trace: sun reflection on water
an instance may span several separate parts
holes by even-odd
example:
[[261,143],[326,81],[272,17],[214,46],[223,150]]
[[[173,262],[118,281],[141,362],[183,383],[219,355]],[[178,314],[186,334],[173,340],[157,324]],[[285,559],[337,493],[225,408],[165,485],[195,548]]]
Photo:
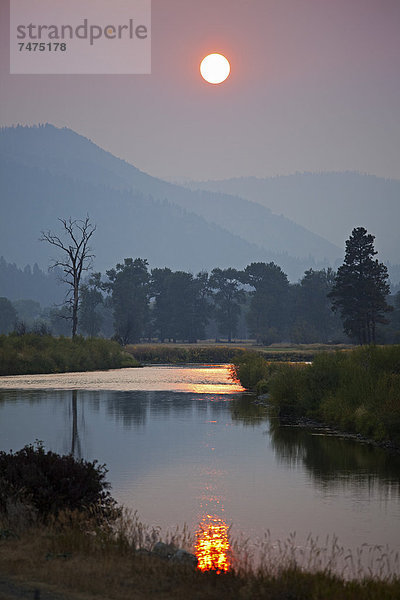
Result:
[[228,571],[231,567],[231,549],[228,537],[228,533],[229,529],[225,521],[219,517],[210,515],[206,515],[202,520],[196,533],[196,544],[195,551],[198,562],[198,569],[202,571],[213,570],[219,573]]

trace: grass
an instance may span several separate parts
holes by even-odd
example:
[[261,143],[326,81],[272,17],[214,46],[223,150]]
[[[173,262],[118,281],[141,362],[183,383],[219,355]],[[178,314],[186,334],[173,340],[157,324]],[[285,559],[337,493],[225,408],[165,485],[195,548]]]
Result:
[[[253,600],[371,600],[377,598],[391,600],[400,597],[400,578],[386,569],[394,567],[393,559],[382,548],[374,561],[385,566],[374,573],[357,569],[360,557],[353,559],[340,548],[335,540],[330,548],[321,550],[311,538],[307,541],[309,547],[302,552],[293,535],[282,544],[272,544],[267,535],[260,547],[262,558],[257,568],[250,567],[248,543],[232,542],[235,559],[233,570],[219,574],[213,571],[202,572],[192,567],[173,563],[139,549],[151,550],[161,536],[161,531],[142,525],[136,515],[125,512],[115,527],[100,526],[86,515],[75,512],[61,514],[48,525],[36,524],[13,533],[7,527],[7,522],[0,523],[0,572],[21,581],[34,581],[36,586],[45,584],[65,593],[76,594],[110,600],[171,600],[221,600],[235,598]],[[170,533],[168,540],[189,548],[193,541],[188,531]],[[339,576],[334,570],[339,559],[353,566]]]
[[[314,344],[304,345],[287,345],[277,344],[269,346],[257,346],[251,341],[230,343],[200,342],[196,344],[172,343],[142,344],[128,345],[124,348],[140,363],[151,364],[209,363],[213,364],[230,363],[249,352],[259,355],[270,361],[311,361],[320,350],[329,350],[338,346]],[[344,349],[350,346],[343,346]]]
[[202,363],[215,364],[230,363],[237,354],[241,354],[244,350],[240,344],[225,345],[217,344],[163,344],[143,344],[129,345],[125,347],[126,351],[136,360],[145,364],[163,364]]
[[[301,544],[293,533],[285,542],[273,541],[268,533],[258,544],[251,545],[248,540],[232,539],[231,529],[218,518],[200,524],[195,535],[186,527],[162,533],[160,529],[144,525],[135,513],[116,506],[112,511],[104,510],[104,496],[97,494],[95,501],[89,500],[77,508],[37,510],[37,492],[19,489],[30,479],[34,465],[39,462],[47,474],[53,473],[55,455],[40,448],[27,447],[17,455],[19,465],[22,458],[25,466],[31,465],[32,469],[22,469],[16,481],[9,464],[15,462],[16,455],[10,453],[7,464],[3,464],[1,483],[14,483],[9,490],[3,484],[3,500],[0,506],[0,561],[1,585],[12,589],[18,582],[57,593],[68,594],[68,598],[93,598],[112,600],[183,600],[266,599],[270,600],[347,599],[398,598],[400,593],[399,557],[385,548],[362,548],[354,554],[340,547],[335,537],[322,546],[310,536]],[[195,566],[191,557],[181,551],[193,552],[196,547],[200,557],[212,559]],[[71,492],[60,486],[60,501],[69,508]],[[66,457],[60,457],[56,465],[61,477],[70,478],[65,470]],[[91,465],[75,460],[77,469]]]
[[311,360],[321,348],[330,348],[329,346],[305,345],[257,347],[251,342],[223,343],[207,342],[196,344],[144,344],[128,345],[123,349],[117,342],[99,338],[84,338],[79,336],[74,339],[63,337],[55,337],[30,333],[23,335],[10,334],[0,336],[0,375],[13,375],[101,370],[116,368],[141,366],[139,364],[167,364],[206,363],[211,364],[232,363],[236,358],[244,356],[249,348],[255,353],[271,361],[290,361]]
[[262,353],[253,351],[247,351],[240,355],[236,354],[233,360],[233,364],[231,370],[231,375],[233,379],[241,383],[244,388],[256,391],[260,394],[267,390],[269,381],[274,373],[285,363],[281,361],[271,361],[267,358]]
[[133,359],[131,355],[125,352],[118,343],[110,340],[95,338],[85,339],[79,336],[73,339],[62,337],[54,337],[47,335],[42,335],[32,334],[18,335],[12,334],[0,336],[0,375],[13,375],[47,373],[57,373],[79,371],[88,371],[139,366],[138,362]]
[[389,442],[400,446],[400,346],[363,346],[349,351],[323,352],[316,355],[312,363],[308,365],[298,364],[269,363],[265,358],[255,354],[247,353],[235,361],[234,371],[244,387],[270,393],[271,401],[281,417],[297,418],[302,417],[322,421],[343,431],[356,433],[379,442]]

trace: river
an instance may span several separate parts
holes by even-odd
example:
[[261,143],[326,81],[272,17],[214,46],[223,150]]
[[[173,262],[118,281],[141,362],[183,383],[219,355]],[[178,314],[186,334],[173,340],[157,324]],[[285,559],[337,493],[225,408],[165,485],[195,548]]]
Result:
[[41,439],[47,449],[105,463],[113,495],[120,503],[137,511],[142,521],[166,530],[186,524],[190,532],[215,528],[225,538],[229,525],[231,538],[247,537],[249,547],[281,547],[287,543],[301,553],[308,547],[339,548],[343,559],[349,548],[354,559],[363,552],[366,561],[380,561],[383,553],[390,557],[389,571],[399,568],[394,554],[400,550],[400,457],[378,448],[318,431],[307,431],[292,427],[281,427],[253,397],[231,380],[228,365],[159,366],[86,373],[0,377],[0,450],[15,450]]

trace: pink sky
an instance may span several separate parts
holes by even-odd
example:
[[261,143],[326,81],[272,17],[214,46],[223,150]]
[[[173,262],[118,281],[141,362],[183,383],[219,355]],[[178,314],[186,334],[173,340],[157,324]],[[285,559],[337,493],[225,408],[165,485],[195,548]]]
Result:
[[[0,125],[48,123],[73,129],[145,171],[157,176],[205,179],[248,175],[265,176],[303,171],[353,170],[400,179],[400,2],[396,0],[201,0],[152,0],[152,75],[9,75],[8,24],[8,1],[1,0],[1,18]],[[221,52],[231,60],[231,77],[221,86],[212,86],[202,81],[198,72],[200,60],[209,52]]]

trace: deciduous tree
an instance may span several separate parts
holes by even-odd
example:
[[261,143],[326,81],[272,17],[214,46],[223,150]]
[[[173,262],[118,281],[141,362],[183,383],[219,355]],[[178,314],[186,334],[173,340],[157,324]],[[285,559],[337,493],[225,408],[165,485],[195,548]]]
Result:
[[328,296],[334,283],[335,273],[329,268],[316,271],[312,269],[307,270],[299,284],[291,285],[291,310],[292,314],[291,335],[291,340],[296,343],[304,343],[327,342],[341,333],[341,324],[338,316],[332,313],[332,304]]
[[62,251],[62,258],[58,259],[54,259],[51,268],[60,267],[64,273],[62,279],[69,287],[67,295],[67,302],[70,306],[71,310],[72,330],[72,337],[76,336],[78,324],[78,312],[80,296],[80,286],[82,273],[91,269],[94,256],[89,246],[89,242],[97,227],[91,223],[88,215],[84,220],[58,218],[63,227],[63,232],[59,236],[50,231],[42,232],[40,240],[45,241]]
[[245,293],[241,287],[241,274],[235,269],[231,268],[225,269],[216,268],[212,270],[209,281],[209,285],[213,292],[213,299],[215,307],[214,313],[217,321],[220,333],[227,335],[228,342],[232,342],[232,337],[236,334],[241,305],[244,301],[245,297]]
[[81,298],[79,310],[79,319],[80,331],[92,337],[96,336],[99,334],[103,320],[103,316],[97,310],[103,303],[103,296],[101,292],[101,273],[95,273],[89,278],[88,282],[81,286]]
[[287,321],[287,311],[289,283],[286,275],[279,266],[272,262],[268,263],[259,262],[248,265],[244,271],[243,281],[255,289],[252,291],[248,316],[248,322],[250,331],[258,341],[267,344],[278,341],[282,338],[284,328]]
[[190,273],[179,271],[174,272],[167,268],[152,270],[151,285],[152,295],[154,299],[153,320],[154,328],[161,341],[165,339],[179,340],[186,340],[190,342],[196,342],[198,338],[203,338],[205,325],[207,321],[208,305],[207,297],[208,291],[208,273],[200,273],[195,277]]
[[111,298],[113,309],[115,334],[118,340],[123,344],[138,342],[143,335],[149,316],[149,302],[150,292],[149,283],[150,279],[147,260],[139,258],[134,260],[131,258],[126,258],[123,263],[118,263],[115,268],[106,272],[109,281],[103,287],[111,293]]

